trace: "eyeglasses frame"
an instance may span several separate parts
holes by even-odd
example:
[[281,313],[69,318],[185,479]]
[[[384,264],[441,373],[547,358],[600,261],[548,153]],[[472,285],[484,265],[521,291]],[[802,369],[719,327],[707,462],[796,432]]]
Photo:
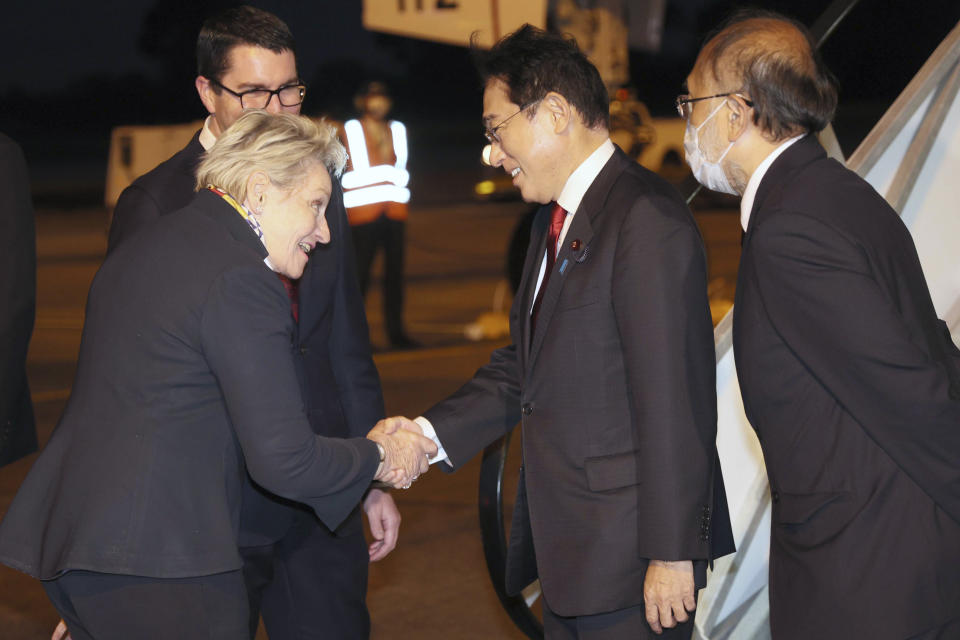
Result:
[[485,126],[484,129],[484,137],[491,143],[502,144],[499,131],[501,129],[512,119],[529,108],[541,102],[545,98],[541,98],[530,102],[520,107],[518,111],[500,122],[500,123],[493,127]]
[[723,97],[736,96],[740,97],[746,105],[752,108],[754,105],[753,101],[749,100],[739,92],[733,91],[708,96],[693,98],[686,94],[678,95],[675,100],[675,106],[680,117],[685,120],[689,118],[690,113],[685,113],[685,109],[686,105],[705,100]]
[[[240,100],[241,107],[245,108],[243,100],[244,96],[254,93],[266,92],[270,94],[265,104],[261,107],[249,107],[252,108],[266,108],[270,103],[275,94],[281,106],[286,107],[292,107],[302,104],[305,96],[306,89],[306,85],[300,82],[282,86],[274,90],[264,89],[253,89],[242,92],[237,92],[227,87],[215,79],[210,79],[211,84],[219,87]],[[298,87],[300,90],[300,101],[293,104],[287,104],[283,103],[279,93],[292,87]]]

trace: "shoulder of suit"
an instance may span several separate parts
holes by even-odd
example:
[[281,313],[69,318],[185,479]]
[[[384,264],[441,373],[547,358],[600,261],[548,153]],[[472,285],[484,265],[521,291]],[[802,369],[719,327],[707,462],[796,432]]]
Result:
[[188,145],[166,160],[137,178],[127,187],[141,190],[151,198],[161,214],[169,213],[186,205],[193,196],[195,183],[195,169],[204,150],[195,136]]
[[10,166],[18,166],[24,169],[26,168],[26,157],[20,144],[11,138],[0,132],[0,156],[2,156],[7,164],[8,170]]
[[[883,217],[899,217],[882,196],[863,178],[834,159],[823,157],[795,169],[787,176],[782,176],[782,181],[762,204],[763,208],[774,208],[802,213],[821,220],[828,225],[844,225],[848,222],[855,224],[880,224],[879,214]],[[869,222],[862,217],[870,217]]]
[[161,255],[168,259],[180,257],[196,265],[198,271],[211,268],[224,269],[234,266],[264,267],[262,257],[254,250],[236,239],[228,226],[211,214],[203,198],[195,198],[183,208],[160,217],[148,234],[136,234],[125,243],[129,245],[128,251]]
[[20,150],[20,145],[15,141],[4,133],[0,132],[0,146],[4,151],[11,150]]
[[166,188],[171,179],[193,180],[195,169],[204,151],[195,136],[185,147],[166,160],[162,162],[152,169],[135,179],[132,184],[149,191],[155,188]]
[[633,161],[628,159],[623,169],[614,181],[611,187],[608,202],[624,203],[624,201],[649,203],[649,205],[658,209],[689,214],[689,210],[680,194],[674,186],[657,174]]

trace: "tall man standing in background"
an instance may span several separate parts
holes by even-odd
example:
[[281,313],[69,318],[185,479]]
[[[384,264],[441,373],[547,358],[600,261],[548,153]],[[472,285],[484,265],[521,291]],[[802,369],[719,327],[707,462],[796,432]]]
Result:
[[26,371],[27,352],[34,324],[36,296],[36,250],[35,225],[27,166],[19,144],[0,133],[0,466],[10,463],[37,450],[37,440],[34,417]]
[[[294,638],[366,638],[371,624],[365,602],[369,561],[384,558],[395,546],[401,518],[389,493],[372,488],[363,503],[376,542],[367,548],[359,509],[336,531],[327,530],[308,509],[275,497],[248,483],[242,512],[240,548],[250,600],[252,638],[260,611],[271,640]],[[203,127],[183,150],[135,181],[120,195],[109,234],[109,250],[159,217],[179,209],[194,197],[195,169],[202,152],[248,108],[262,108],[273,113],[299,113],[305,92],[297,71],[294,39],[285,23],[269,12],[245,6],[227,10],[205,22],[198,39],[196,89],[209,114]],[[354,260],[339,182],[332,176],[334,188],[326,216],[332,241],[315,249],[299,282],[286,281],[294,315],[298,317],[299,341],[294,350],[307,415],[316,434],[331,437],[350,437],[365,434],[384,414],[380,381],[371,357],[366,319],[354,269]]]
[[678,97],[679,112],[687,120],[686,155],[697,179],[711,189],[742,196],[741,221],[745,233],[735,298],[733,338],[737,369],[746,414],[759,437],[773,494],[769,587],[771,627],[774,639],[943,639],[960,637],[960,353],[935,312],[913,240],[899,216],[870,185],[826,154],[814,135],[831,121],[838,97],[834,82],[803,27],[774,13],[737,16],[705,44],[687,81],[689,94]]
[[716,445],[715,357],[703,244],[693,217],[674,188],[624,155],[608,138],[608,94],[596,69],[571,40],[525,25],[479,57],[484,90],[483,115],[492,163],[510,174],[525,200],[544,204],[534,223],[522,279],[510,316],[512,344],[501,349],[460,390],[415,421],[445,449],[437,455],[447,470],[458,468],[522,420],[523,459],[506,566],[507,592],[516,593],[539,576],[544,600],[544,626],[548,639],[690,638],[698,588],[705,587],[708,562],[734,550]]

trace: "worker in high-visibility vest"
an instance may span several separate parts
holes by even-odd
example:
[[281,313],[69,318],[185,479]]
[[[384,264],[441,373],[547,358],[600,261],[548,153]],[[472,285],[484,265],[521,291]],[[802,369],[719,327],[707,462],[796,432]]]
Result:
[[372,262],[381,246],[384,252],[384,277],[383,281],[384,319],[387,336],[393,348],[404,349],[418,346],[405,332],[402,319],[405,222],[408,214],[407,205],[410,195],[407,185],[409,178],[406,165],[408,155],[406,131],[402,122],[386,120],[393,103],[385,85],[380,82],[369,82],[356,97],[356,104],[361,116],[344,123],[342,140],[347,144],[350,157],[348,170],[343,176],[344,202],[352,232],[361,290],[365,296],[368,288]]

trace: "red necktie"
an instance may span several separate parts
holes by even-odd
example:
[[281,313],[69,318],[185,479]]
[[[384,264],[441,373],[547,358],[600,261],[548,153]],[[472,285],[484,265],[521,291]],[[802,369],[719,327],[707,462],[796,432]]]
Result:
[[541,303],[552,271],[555,264],[557,249],[557,244],[566,216],[566,211],[558,204],[555,202],[551,212],[551,220],[547,238],[546,265],[542,282],[536,296],[531,315],[531,337],[534,335],[536,326],[537,318]]
[[278,272],[277,275],[283,284],[290,300],[291,311],[294,318],[298,323],[298,281],[293,280],[286,276]]

